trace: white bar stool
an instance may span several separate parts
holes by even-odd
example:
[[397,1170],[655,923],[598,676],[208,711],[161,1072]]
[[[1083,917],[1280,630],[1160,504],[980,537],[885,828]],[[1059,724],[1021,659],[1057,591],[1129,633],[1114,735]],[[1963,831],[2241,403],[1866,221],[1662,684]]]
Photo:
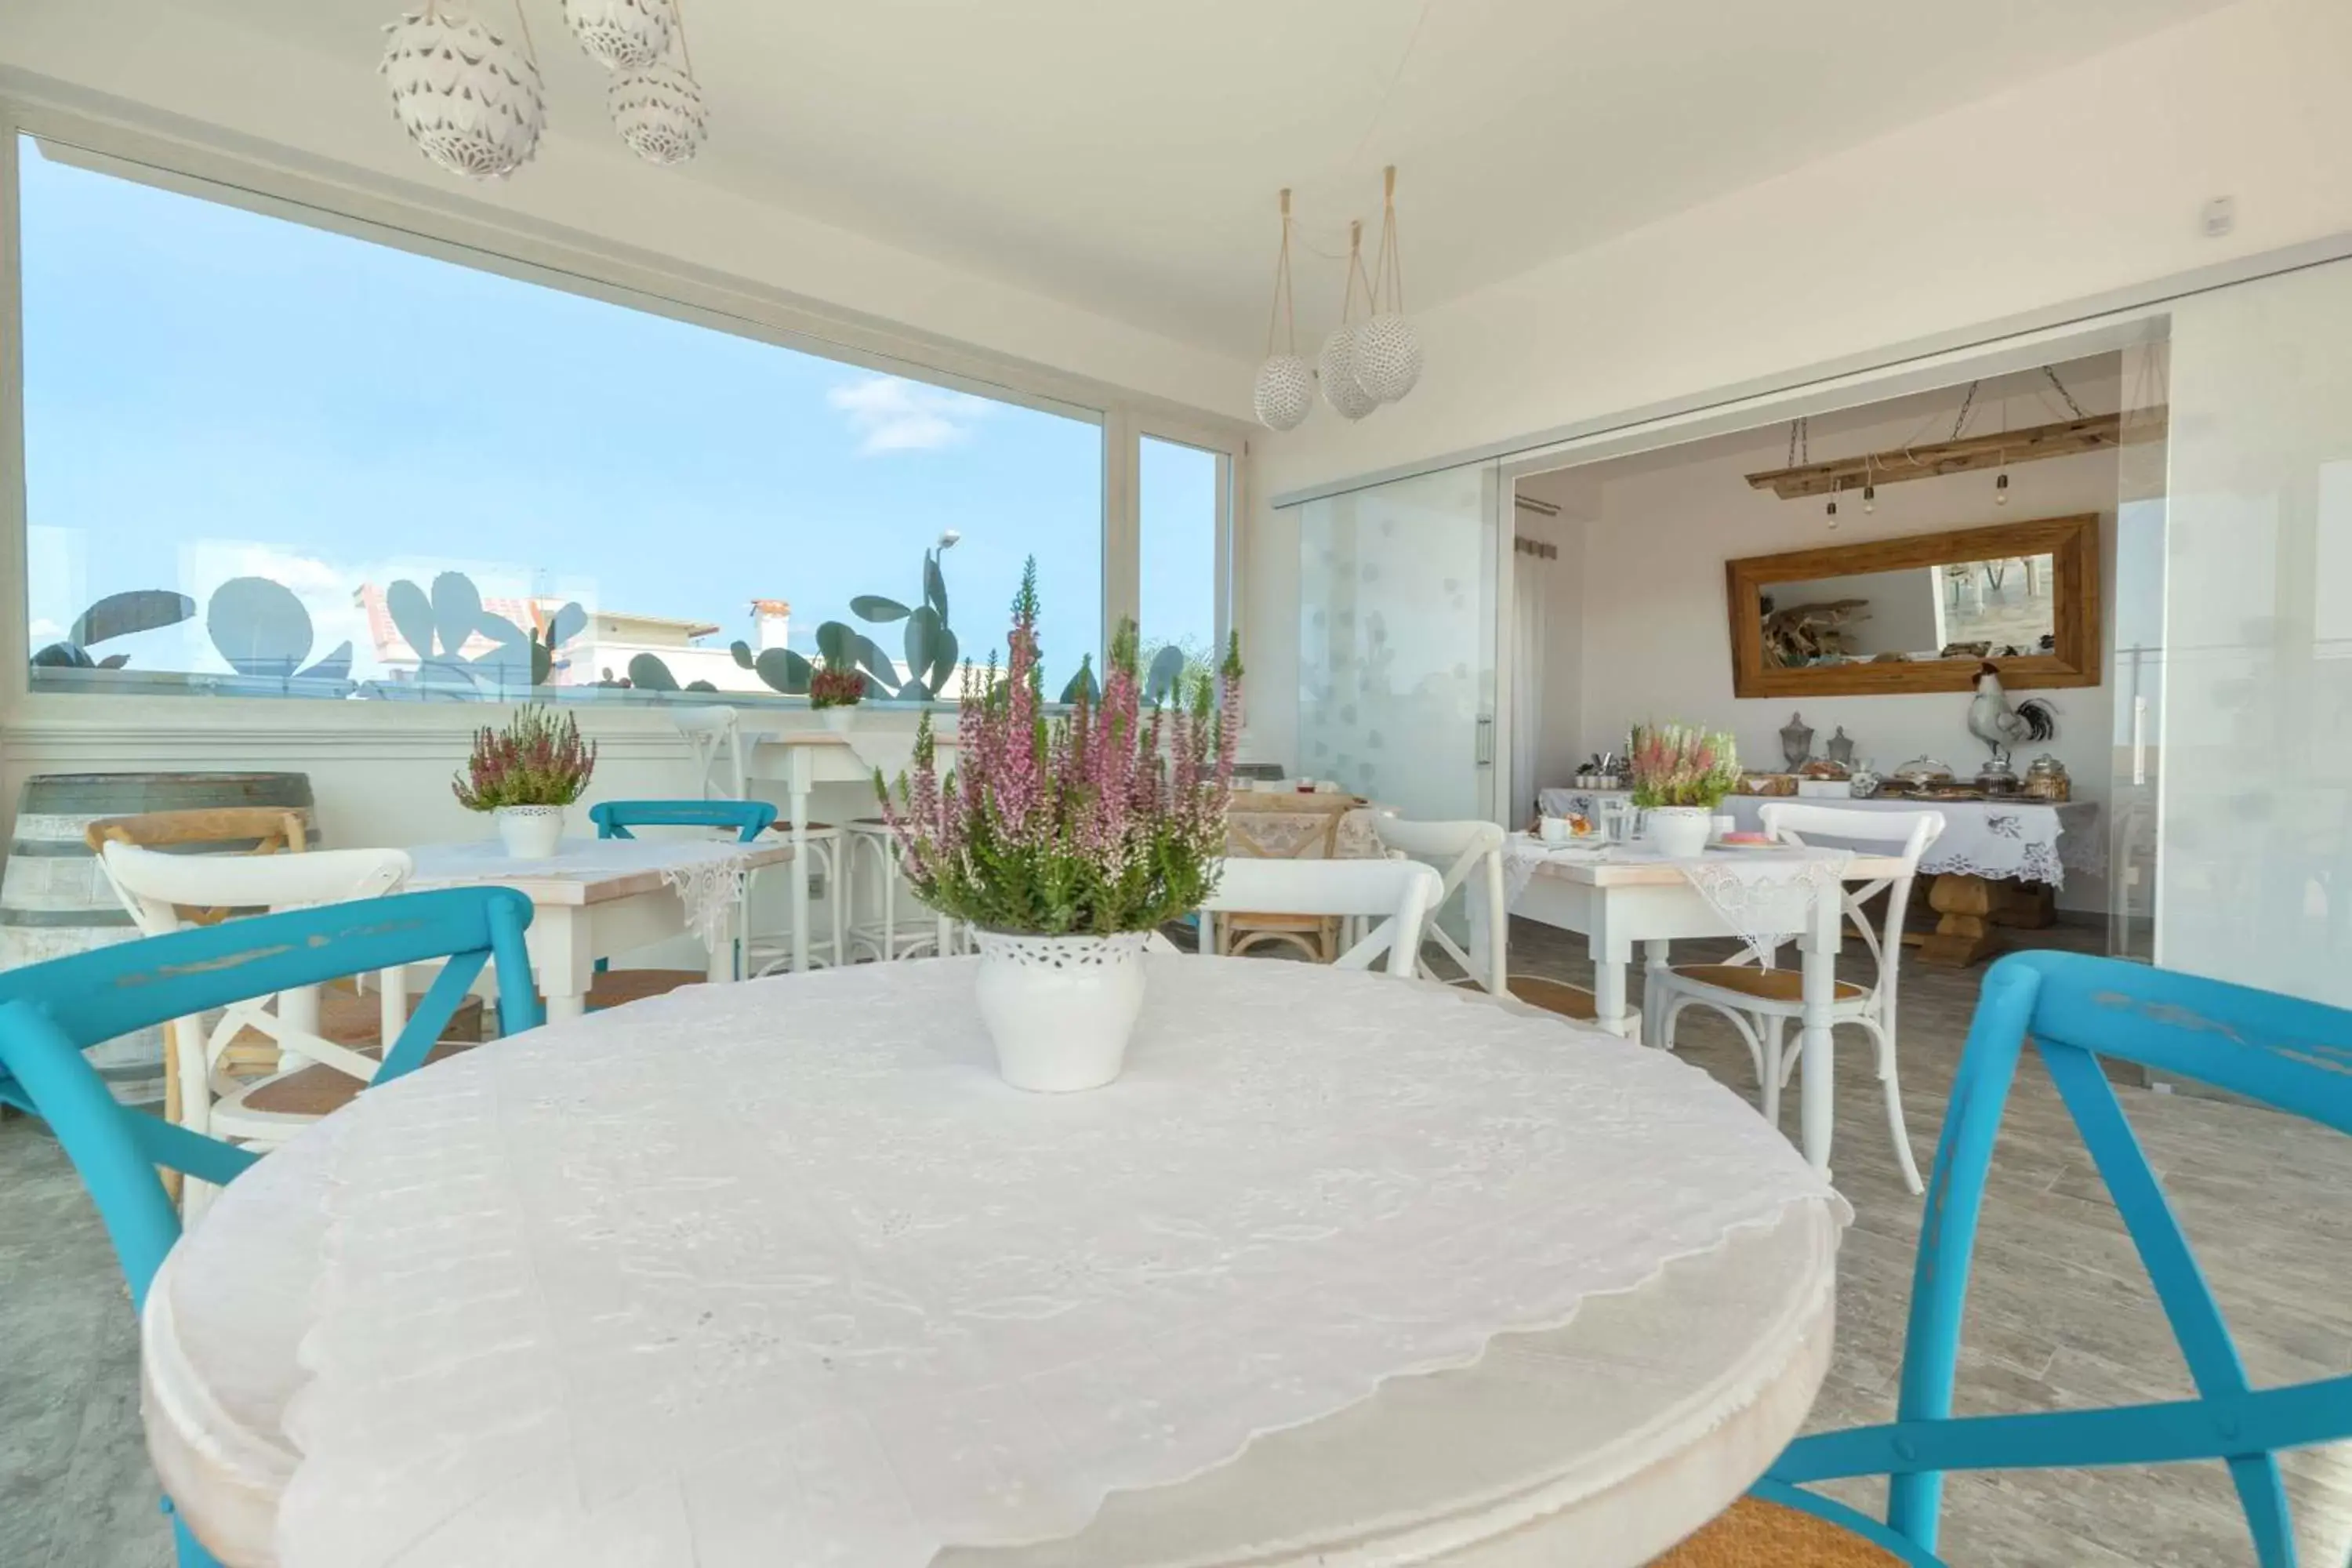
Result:
[[[730,706],[718,705],[677,710],[670,716],[696,763],[701,798],[751,799],[739,711]],[[811,873],[822,875],[825,883],[829,936],[811,935],[807,947],[812,965],[847,963],[845,941],[845,883],[848,868],[844,858],[842,831],[832,824],[810,822],[805,837]],[[745,976],[763,976],[791,968],[791,933],[788,923],[782,931],[746,932],[741,969]],[[790,837],[793,824],[779,820],[770,830]]]
[[[835,825],[813,821],[806,826],[805,842],[812,874],[822,877],[824,886],[824,911],[828,935],[811,934],[807,947],[811,968],[848,963],[845,942],[845,887],[849,869],[844,856],[844,831]],[[759,977],[790,970],[792,948],[788,917],[784,931],[747,935],[743,967],[748,977]],[[780,820],[769,831],[790,838],[793,824]],[[811,911],[813,922],[819,912],[813,902]]]
[[[898,844],[886,821],[880,818],[858,818],[847,824],[846,872],[842,886],[850,904],[846,935],[850,961],[890,962],[926,955],[949,956],[959,951],[953,921],[946,915],[928,910],[904,884]],[[848,887],[870,868],[876,891],[869,918],[860,918],[861,895]],[[902,893],[905,905],[931,915],[928,922],[919,925],[902,923],[900,910]]]

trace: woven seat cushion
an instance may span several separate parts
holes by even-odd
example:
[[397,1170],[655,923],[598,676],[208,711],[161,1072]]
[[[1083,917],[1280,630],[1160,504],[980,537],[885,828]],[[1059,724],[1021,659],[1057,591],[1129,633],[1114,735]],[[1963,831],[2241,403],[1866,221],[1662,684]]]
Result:
[[[1672,972],[1678,978],[1770,1001],[1795,1004],[1801,1001],[1801,973],[1796,969],[1764,970],[1753,965],[1701,964],[1674,966]],[[1864,987],[1840,980],[1834,988],[1837,1001],[1859,999],[1868,994]]]
[[667,994],[686,985],[704,984],[708,978],[706,972],[677,969],[608,970],[594,974],[585,1001],[589,1010],[601,1010]]
[[[313,1063],[259,1083],[236,1096],[236,1103],[246,1109],[275,1115],[324,1117],[350,1103],[368,1085],[337,1068]],[[425,1058],[428,1065],[473,1047],[475,1041],[446,1040],[435,1046]],[[362,1048],[362,1054],[377,1058],[381,1051],[372,1045]]]
[[1508,978],[1507,985],[1510,994],[1535,1006],[1570,1019],[1590,1022],[1598,1019],[1594,994],[1588,989],[1560,982],[1527,975],[1513,975]]
[[1830,1521],[1805,1511],[1745,1496],[1712,1522],[1651,1563],[1651,1568],[1906,1568],[1901,1559]]
[[[318,1036],[331,1042],[357,1049],[381,1047],[381,994],[375,991],[361,992],[347,979],[320,988]],[[244,1028],[231,1040],[221,1059],[225,1072],[238,1078],[267,1076],[277,1071],[280,1055],[276,1042],[255,1029]],[[443,1040],[477,1043],[484,1038],[484,1005],[479,997],[467,996],[454,1009],[441,1037]],[[408,1012],[413,1016],[424,995],[417,990],[408,997]]]

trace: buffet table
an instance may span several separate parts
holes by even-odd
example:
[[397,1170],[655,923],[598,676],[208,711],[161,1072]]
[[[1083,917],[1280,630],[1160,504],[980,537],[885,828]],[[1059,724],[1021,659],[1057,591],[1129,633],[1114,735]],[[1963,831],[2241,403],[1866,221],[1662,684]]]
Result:
[[[1960,965],[1974,963],[1992,951],[1991,925],[2038,927],[2052,923],[2046,898],[2023,891],[2022,884],[2063,888],[2068,869],[2097,877],[2105,870],[2106,844],[2098,826],[2099,805],[2089,801],[2057,803],[2029,799],[1934,799],[1888,796],[1864,799],[1801,798],[1801,804],[1863,811],[1939,811],[1946,818],[1946,829],[1921,859],[1920,870],[1937,879],[1927,900],[1939,916],[1938,928],[1923,942],[1921,955],[1927,962]],[[1540,791],[1539,806],[1546,815],[1594,816],[1602,799],[1630,799],[1630,792],[1552,788]],[[1776,800],[1797,805],[1801,797],[1734,795],[1717,809],[1736,817],[1742,831],[1760,830],[1761,808]]]

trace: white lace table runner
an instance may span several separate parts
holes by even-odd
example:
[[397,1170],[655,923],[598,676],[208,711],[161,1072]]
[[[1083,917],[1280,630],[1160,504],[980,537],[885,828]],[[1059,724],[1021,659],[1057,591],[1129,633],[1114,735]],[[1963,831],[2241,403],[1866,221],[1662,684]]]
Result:
[[[2104,876],[2107,856],[2106,835],[2099,828],[2099,804],[2092,800],[2055,804],[2035,801],[1919,801],[1890,798],[1810,800],[1802,804],[1871,811],[1937,810],[1946,817],[1946,829],[1922,858],[1920,869],[1930,874],[1970,874],[1995,879],[2021,879],[2063,887],[2067,870]],[[1626,793],[1553,788],[1539,792],[1540,809],[1550,815],[1595,816],[1597,800]],[[1734,795],[1717,809],[1736,817],[1742,831],[1759,831],[1765,797]]]
[[[1840,896],[1851,856],[1847,851],[1811,847],[1707,851],[1696,859],[1665,862],[1642,844],[1627,846],[1590,842],[1553,847],[1522,832],[1506,837],[1503,857],[1507,909],[1517,905],[1544,863],[1671,864],[1768,967],[1778,944],[1802,931],[1815,899]],[[1472,908],[1474,957],[1484,953],[1486,938],[1482,914],[1475,900]]]
[[509,856],[498,840],[425,846],[410,850],[415,868],[406,886],[409,890],[531,879],[558,879],[593,882],[647,871],[656,872],[682,902],[689,930],[709,949],[729,941],[732,915],[742,898],[753,847],[730,842],[684,839],[566,839],[553,857],[526,860]]
[[1731,1092],[1666,1055],[1439,987],[1294,963],[1157,957],[1125,1079],[1091,1094],[1034,1097],[1002,1085],[971,1009],[972,960],[856,967],[684,992],[498,1043],[371,1093],[341,1115],[320,1281],[288,1432],[304,1457],[277,1519],[283,1568],[374,1568],[378,1564],[921,1568],[944,1543],[1015,1543],[1076,1532],[1111,1490],[1178,1481],[1234,1456],[1252,1436],[1334,1413],[1398,1373],[1470,1363],[1496,1332],[1561,1325],[1590,1294],[1627,1289],[1798,1203],[1843,1206],[1791,1147]]

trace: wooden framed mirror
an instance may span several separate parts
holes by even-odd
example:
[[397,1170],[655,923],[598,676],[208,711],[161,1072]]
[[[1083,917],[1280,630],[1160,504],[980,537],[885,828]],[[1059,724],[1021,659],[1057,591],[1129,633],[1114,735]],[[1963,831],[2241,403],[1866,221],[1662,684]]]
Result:
[[2091,687],[2100,682],[2099,517],[2086,513],[1728,561],[1727,582],[1736,696],[1745,699],[1970,690],[1982,661],[1997,663],[2005,688]]

